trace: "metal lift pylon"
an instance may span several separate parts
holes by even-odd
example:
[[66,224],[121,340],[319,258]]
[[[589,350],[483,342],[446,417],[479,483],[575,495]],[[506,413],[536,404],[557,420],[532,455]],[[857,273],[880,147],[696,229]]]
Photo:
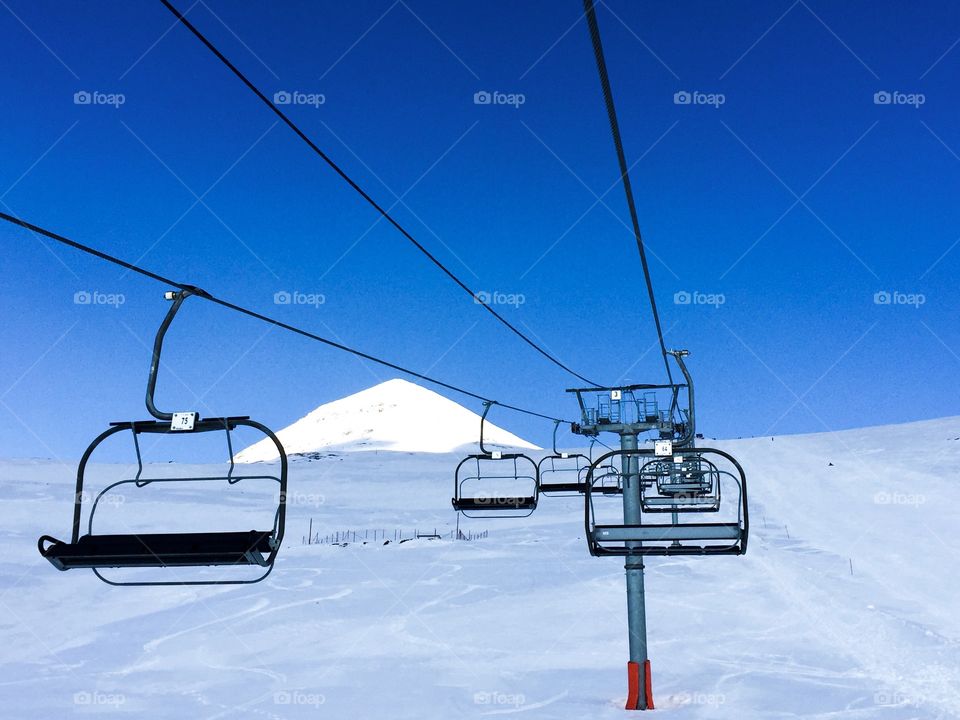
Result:
[[[634,385],[618,387],[569,389],[577,395],[583,421],[571,428],[574,433],[595,437],[604,432],[615,432],[620,436],[623,516],[624,527],[639,526],[642,522],[642,485],[637,451],[639,434],[653,431],[679,445],[691,443],[695,435],[693,420],[693,384],[683,360],[688,351],[669,351],[684,375],[685,383],[665,385]],[[625,566],[629,649],[627,710],[654,709],[650,660],[648,656],[645,603],[644,567],[641,540],[626,541]],[[670,410],[661,413],[655,392],[670,390]],[[596,408],[588,407],[583,398],[587,393],[607,395],[608,403],[601,400]],[[684,389],[687,395],[687,414],[681,418],[679,396]],[[591,500],[587,492],[587,504]]]

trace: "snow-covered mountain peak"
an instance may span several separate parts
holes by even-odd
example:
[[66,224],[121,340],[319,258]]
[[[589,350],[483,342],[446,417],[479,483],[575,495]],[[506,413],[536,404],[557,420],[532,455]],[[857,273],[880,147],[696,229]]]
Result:
[[[459,447],[477,443],[480,429],[480,415],[426,388],[400,378],[387,381],[347,397],[322,405],[277,434],[288,455],[313,452],[321,449],[336,448],[342,450],[381,450],[436,453],[449,452]],[[537,449],[534,445],[488,422],[485,428],[485,443],[489,445]],[[238,462],[268,461],[276,458],[275,448],[267,439],[245,449],[235,457]]]

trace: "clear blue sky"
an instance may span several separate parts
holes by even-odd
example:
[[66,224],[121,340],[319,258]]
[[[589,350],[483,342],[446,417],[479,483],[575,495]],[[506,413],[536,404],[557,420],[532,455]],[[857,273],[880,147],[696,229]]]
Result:
[[[959,6],[945,2],[627,2],[614,0],[598,11],[668,345],[691,349],[702,432],[723,437],[818,431],[958,414],[960,244]],[[3,1],[1,5],[0,208],[256,309],[499,399],[574,418],[574,402],[561,391],[578,382],[548,364],[494,321],[407,244],[240,85],[159,3]],[[180,0],[180,7],[265,91],[324,95],[324,104],[286,106],[292,117],[420,239],[477,290],[523,295],[524,304],[497,309],[582,373],[609,383],[660,380],[662,371],[626,214],[580,2],[237,2]],[[152,335],[165,310],[163,287],[5,225],[1,228],[3,309],[0,324],[0,456],[73,457],[110,421],[145,417],[142,397]],[[177,377],[161,378],[161,405],[196,406],[205,414],[248,414],[280,428],[318,405],[390,378],[391,373],[205,303],[193,300],[167,341]],[[550,423],[500,413],[495,421],[538,442],[548,441]],[[323,305],[274,305],[274,294],[282,291],[323,294]],[[474,104],[479,91],[524,95],[522,106]],[[122,306],[76,304],[76,292],[123,294]],[[879,304],[875,292],[922,294],[923,305]],[[676,292],[723,295],[723,305],[674,303]],[[722,104],[676,104],[678,91],[722,96]],[[73,102],[77,92],[100,93],[89,105]],[[902,93],[879,105],[877,92]]]

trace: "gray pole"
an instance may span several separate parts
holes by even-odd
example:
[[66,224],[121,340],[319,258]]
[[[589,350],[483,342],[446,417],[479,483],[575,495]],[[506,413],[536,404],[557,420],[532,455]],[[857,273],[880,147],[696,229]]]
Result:
[[[628,666],[630,690],[628,697],[627,709],[647,709],[648,690],[646,686],[646,674],[648,665],[644,586],[644,566],[640,555],[626,557],[625,570],[627,594],[629,644],[629,661],[636,664]],[[640,498],[639,458],[635,455],[623,455],[622,460],[624,525],[640,525],[642,520]],[[627,451],[637,450],[638,444],[637,433],[623,432],[621,436],[621,449]],[[640,547],[641,543],[631,540],[626,547]]]

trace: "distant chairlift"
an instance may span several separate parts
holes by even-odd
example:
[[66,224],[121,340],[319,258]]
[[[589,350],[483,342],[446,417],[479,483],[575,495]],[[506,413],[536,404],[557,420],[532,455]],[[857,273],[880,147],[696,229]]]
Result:
[[527,517],[537,508],[539,489],[537,464],[525,454],[514,452],[507,453],[497,450],[488,450],[484,444],[484,429],[487,416],[494,402],[484,402],[484,409],[481,419],[480,442],[480,453],[467,456],[458,465],[455,471],[454,495],[452,502],[453,508],[467,517],[481,518],[502,517]]
[[[112,423],[110,428],[99,435],[84,452],[78,467],[71,542],[64,542],[48,535],[41,536],[38,543],[40,553],[58,569],[90,568],[102,581],[115,585],[179,585],[250,584],[264,579],[272,570],[284,533],[287,486],[287,456],[277,436],[267,427],[246,417],[200,418],[197,412],[161,412],[155,406],[154,397],[163,339],[168,328],[184,300],[191,295],[205,295],[203,290],[191,288],[165,294],[173,302],[156,335],[146,394],[146,407],[155,420]],[[98,534],[94,532],[94,517],[101,499],[116,487],[131,485],[139,489],[152,484],[210,482],[220,481],[232,486],[242,481],[267,481],[277,483],[278,501],[272,528],[223,532]],[[144,467],[140,447],[140,436],[152,434],[185,435],[209,432],[225,432],[230,467],[225,475],[214,477],[183,476],[179,477],[143,478]],[[124,431],[131,432],[138,469],[134,477],[113,483],[100,492],[91,504],[85,533],[81,536],[85,476],[88,462],[96,449],[108,438]],[[264,569],[260,575],[251,579],[181,580],[121,582],[108,579],[100,573],[102,568],[164,568],[202,566],[254,566]],[[231,432],[238,427],[249,427],[261,432],[273,442],[279,454],[279,474],[237,474],[234,466]]]
[[694,449],[674,449],[672,455],[647,460],[639,469],[642,510],[646,512],[657,513],[719,512],[721,504],[721,490],[723,473],[718,466],[702,453]]
[[[746,477],[742,468],[735,458],[723,451],[709,448],[687,448],[665,457],[657,456],[656,449],[646,448],[635,450],[617,450],[599,457],[590,468],[585,496],[585,526],[589,550],[592,555],[650,556],[743,554],[746,550],[749,530]],[[609,474],[615,460],[621,462],[621,484],[626,487],[639,482],[641,489],[641,519],[637,524],[624,524],[619,502],[603,508],[603,495],[597,491],[596,482]],[[713,513],[711,522],[686,521],[693,513]],[[671,513],[670,522],[648,522],[648,514],[661,518],[663,513]],[[726,507],[721,506],[721,486],[726,486]]]
[[[593,448],[598,439],[590,438],[590,454],[562,452],[557,449],[557,433],[561,421],[556,419],[553,433],[552,454],[544,456],[537,465],[540,494],[547,496],[572,496],[581,495],[586,491],[587,475],[593,462]],[[617,494],[622,492],[619,482],[620,478],[615,468],[597,469],[597,475],[594,487],[595,491],[607,494]]]
[[539,480],[539,492],[547,496],[568,496],[582,494],[585,490],[587,473],[591,464],[591,458],[581,453],[560,452],[557,448],[557,433],[561,421],[556,419],[553,432],[552,454],[544,456],[537,465],[537,472]]
[[[592,437],[602,431],[625,433],[653,431],[660,435],[653,447],[614,450],[594,460],[588,471],[585,492],[585,526],[590,554],[624,556],[742,554],[746,549],[749,532],[747,485],[744,471],[735,458],[722,450],[695,447],[694,386],[684,360],[687,351],[669,351],[685,378],[683,383],[593,389],[603,391],[596,408],[587,407],[582,397],[591,389],[576,390],[584,421],[573,430]],[[611,476],[617,476],[616,484],[626,492],[639,492],[639,517],[629,524],[623,520],[624,509],[618,497],[615,502],[606,501],[602,487],[611,485]],[[655,392],[670,392],[670,410],[660,412]],[[687,401],[685,409],[679,401],[684,389]],[[700,515],[711,518],[702,523]]]

